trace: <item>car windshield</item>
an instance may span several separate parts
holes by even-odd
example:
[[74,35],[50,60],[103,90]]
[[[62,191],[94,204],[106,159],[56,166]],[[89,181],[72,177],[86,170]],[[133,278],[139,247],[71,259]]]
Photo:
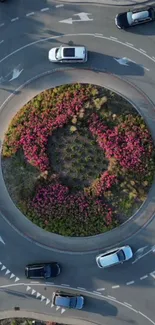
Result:
[[61,58],[61,49],[60,48],[56,50],[56,59],[60,60]]
[[124,250],[119,250],[117,253],[117,254],[119,261],[124,261],[125,259],[125,255],[123,251]]
[[70,308],[75,308],[77,303],[77,298],[75,297],[71,297],[70,300]]
[[49,265],[46,265],[44,268],[45,274],[46,279],[47,278],[51,276],[51,269]]
[[132,16],[132,12],[127,12],[127,20],[129,25],[131,25],[133,22]]

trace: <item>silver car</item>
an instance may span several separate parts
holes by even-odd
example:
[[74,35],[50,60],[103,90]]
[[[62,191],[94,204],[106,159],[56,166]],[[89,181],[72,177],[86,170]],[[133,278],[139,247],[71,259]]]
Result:
[[133,257],[133,253],[131,247],[127,245],[122,247],[112,249],[103,254],[101,254],[96,257],[96,261],[99,268],[105,268],[122,263],[132,258]]

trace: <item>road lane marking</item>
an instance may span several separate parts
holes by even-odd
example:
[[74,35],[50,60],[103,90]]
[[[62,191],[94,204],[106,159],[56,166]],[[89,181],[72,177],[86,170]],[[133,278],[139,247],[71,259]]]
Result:
[[118,38],[110,36],[110,39],[117,40],[118,40]]
[[95,33],[95,36],[103,36],[103,34]]
[[0,27],[2,27],[6,24],[3,23],[1,25],[0,23]]
[[146,51],[140,48],[140,52],[141,51],[144,53],[146,53]]
[[15,22],[15,21],[19,20],[19,17],[17,17],[12,19],[11,18],[11,22]]
[[102,295],[102,293],[97,291],[93,291],[95,294]]
[[38,284],[40,282],[34,281],[29,282],[32,284]]
[[140,280],[143,280],[147,278],[148,276],[149,275],[145,275],[141,277],[140,276]]
[[148,320],[154,325],[155,325],[155,322],[152,320],[147,316],[141,312],[139,311],[138,313],[140,314]]
[[116,298],[112,296],[108,295],[108,297],[114,300],[116,300]]
[[124,304],[130,307],[132,307],[132,305],[126,302],[124,302]]
[[47,297],[46,301],[46,305],[50,303],[50,301]]
[[26,14],[26,18],[27,17],[34,15],[34,12],[29,12],[31,13]]
[[113,288],[111,289],[115,289],[120,287],[120,285],[116,285],[111,287]]
[[151,275],[155,280],[155,271],[154,271],[150,273],[150,277]]
[[1,40],[0,43],[1,44],[5,41],[3,40]]
[[104,288],[101,288],[97,289],[97,291],[104,291],[106,289]]
[[62,4],[58,4],[60,5],[57,5],[54,7],[59,8],[65,6]]
[[134,284],[135,281],[129,281],[131,282],[127,282],[126,285],[130,285]]
[[48,6],[47,8],[43,8],[39,11],[44,12],[49,10]]
[[26,291],[32,290],[31,289],[31,287],[29,286],[27,286]]
[[77,287],[77,289],[82,290],[87,290],[85,288],[81,287]]
[[68,286],[69,287],[71,285],[67,284],[61,284],[61,286]]
[[125,42],[127,46],[128,45],[132,47],[135,46],[131,43]]

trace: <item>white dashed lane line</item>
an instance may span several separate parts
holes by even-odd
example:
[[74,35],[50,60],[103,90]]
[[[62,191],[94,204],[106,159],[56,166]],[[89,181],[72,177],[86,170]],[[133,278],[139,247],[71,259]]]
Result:
[[124,304],[130,307],[132,307],[132,305],[126,302],[124,302]]
[[135,46],[133,44],[126,42],[126,44],[132,47]]
[[148,278],[148,275],[143,275],[145,276],[140,277],[140,280],[144,280],[144,279]]
[[57,5],[54,7],[59,8],[65,6],[62,4],[58,4],[60,5]]
[[126,285],[130,285],[134,284],[135,281],[129,281],[131,282],[127,282]]
[[34,12],[29,12],[31,13],[27,13],[26,16],[27,17],[31,16],[35,14]]
[[65,286],[70,287],[70,285],[68,284],[61,284],[61,286]]
[[1,44],[5,41],[3,40],[1,40],[0,43]]
[[11,18],[11,22],[15,22],[15,21],[19,20],[19,17],[17,17],[12,19]]
[[[25,17],[30,17],[36,14],[38,11],[34,12],[30,12],[25,15]],[[22,18],[24,17],[16,17],[14,18],[13,18],[9,21],[12,23],[17,21]],[[40,9],[40,12],[43,12],[41,13],[45,12],[50,11],[50,8],[49,7],[45,7],[45,8]],[[55,8],[60,8],[65,6],[62,4],[58,5],[55,5]],[[1,23],[0,26],[1,27],[5,26],[5,23]],[[52,11],[52,8],[51,9]]]
[[112,286],[112,289],[115,289],[120,287],[120,285],[116,285]]
[[139,50],[144,53],[146,53],[146,51],[140,48]]
[[47,11],[51,8],[43,8],[39,11],[43,12]]

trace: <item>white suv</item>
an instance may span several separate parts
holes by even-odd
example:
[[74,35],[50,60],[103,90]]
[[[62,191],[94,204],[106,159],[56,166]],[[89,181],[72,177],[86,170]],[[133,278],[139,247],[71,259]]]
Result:
[[76,62],[77,63],[86,62],[87,60],[87,49],[83,46],[59,46],[61,47],[53,48],[51,49],[48,54],[48,57],[51,62],[72,63]]

